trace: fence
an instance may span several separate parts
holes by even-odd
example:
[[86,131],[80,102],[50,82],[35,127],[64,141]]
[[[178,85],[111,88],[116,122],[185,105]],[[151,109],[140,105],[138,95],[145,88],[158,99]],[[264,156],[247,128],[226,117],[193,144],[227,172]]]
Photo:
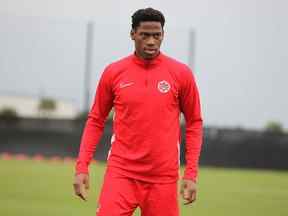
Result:
[[[204,139],[200,161],[201,165],[229,167],[263,168],[276,169],[288,169],[288,136],[284,134],[275,134],[258,131],[249,131],[237,129],[227,129],[205,128],[204,135]],[[23,153],[29,155],[41,154],[45,156],[65,156],[76,157],[78,152],[84,122],[74,121],[47,120],[47,122],[31,120],[21,120],[16,125],[0,125],[0,152],[17,153]],[[95,159],[105,161],[110,147],[110,140],[111,136],[112,122],[108,120],[102,138],[97,148]],[[184,139],[181,146],[181,164],[185,163],[184,153],[185,145]],[[182,128],[183,138],[185,138],[184,133],[184,129]]]

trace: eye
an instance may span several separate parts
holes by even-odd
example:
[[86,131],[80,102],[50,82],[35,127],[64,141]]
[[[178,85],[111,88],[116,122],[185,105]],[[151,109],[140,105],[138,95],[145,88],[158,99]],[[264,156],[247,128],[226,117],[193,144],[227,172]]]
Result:
[[153,33],[153,37],[156,39],[159,39],[161,37],[161,33],[156,33],[154,35]]
[[148,38],[150,36],[149,33],[142,32],[141,31],[140,36],[144,38]]

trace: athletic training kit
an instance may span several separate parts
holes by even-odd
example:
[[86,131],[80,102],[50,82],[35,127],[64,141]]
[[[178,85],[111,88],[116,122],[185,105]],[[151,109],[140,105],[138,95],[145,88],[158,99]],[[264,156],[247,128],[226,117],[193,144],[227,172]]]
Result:
[[[183,178],[197,181],[198,162],[202,140],[202,122],[198,90],[191,70],[185,65],[161,53],[150,61],[141,59],[134,54],[111,64],[104,70],[98,85],[94,103],[88,117],[81,141],[80,150],[76,165],[76,173],[88,173],[88,167],[96,147],[103,132],[105,120],[113,106],[115,113],[113,120],[113,135],[111,141],[111,148],[109,152],[106,175],[99,202],[99,210],[97,215],[131,215],[130,211],[137,205],[141,206],[142,215],[177,215],[178,209],[177,204],[177,181],[179,177],[180,135],[180,112],[184,114],[186,125],[186,167]],[[162,213],[156,211],[155,206],[163,206]],[[167,198],[174,199],[174,203],[167,202]],[[170,204],[176,211],[168,211]],[[116,213],[107,212],[112,208]],[[163,195],[171,193],[170,197]],[[150,208],[154,208],[152,214]],[[148,203],[147,199],[153,200]]]

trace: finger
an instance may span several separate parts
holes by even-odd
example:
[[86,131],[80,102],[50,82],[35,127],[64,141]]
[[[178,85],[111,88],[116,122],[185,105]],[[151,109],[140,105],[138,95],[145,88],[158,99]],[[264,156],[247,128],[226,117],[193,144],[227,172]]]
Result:
[[82,200],[86,201],[87,200],[84,187],[83,186],[85,185],[82,185],[81,189],[80,187],[80,192],[79,196]]
[[191,199],[192,197],[192,202],[194,202],[195,201],[197,196],[195,195],[197,195],[196,191],[194,191],[193,190],[192,195]]
[[190,197],[184,198],[185,202],[184,200],[184,205],[187,205],[193,202],[192,198]]
[[73,184],[75,194],[77,195],[80,194],[80,184],[76,183]]
[[82,200],[87,201],[87,200],[84,194],[82,193],[78,194],[78,195]]
[[84,183],[85,185],[85,189],[88,190],[90,186],[89,181],[89,179],[87,178]]
[[193,200],[191,199],[187,199],[182,203],[185,205],[187,205],[193,202]]
[[86,198],[81,188],[82,188],[80,184],[75,183],[74,185],[73,183],[74,189],[75,194],[81,198],[82,200],[86,201]]
[[187,205],[192,203],[194,201],[192,200],[186,200],[184,203],[184,205]]
[[185,189],[183,194],[183,198],[186,200],[190,200],[192,197],[192,191],[190,190]]
[[184,193],[183,184],[180,189],[180,194],[183,196]]
[[192,203],[194,201],[193,198],[192,192],[194,191],[188,190],[186,189],[185,191],[184,189],[183,198],[185,201],[184,200],[184,205],[186,205]]

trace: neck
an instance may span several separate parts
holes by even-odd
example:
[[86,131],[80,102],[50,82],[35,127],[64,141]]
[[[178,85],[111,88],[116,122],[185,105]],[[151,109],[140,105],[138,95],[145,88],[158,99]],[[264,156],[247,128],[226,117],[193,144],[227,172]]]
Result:
[[144,57],[140,54],[138,53],[140,52],[135,51],[135,55],[142,60],[146,62],[147,61],[148,62],[153,60],[159,56],[160,52],[159,50],[158,53],[154,56],[150,58],[146,58]]
[[159,51],[159,52],[155,57],[147,59],[148,58],[143,58],[135,51],[133,55],[133,59],[135,63],[139,65],[146,66],[151,65],[149,66],[157,65],[161,62],[163,58],[163,54]]

